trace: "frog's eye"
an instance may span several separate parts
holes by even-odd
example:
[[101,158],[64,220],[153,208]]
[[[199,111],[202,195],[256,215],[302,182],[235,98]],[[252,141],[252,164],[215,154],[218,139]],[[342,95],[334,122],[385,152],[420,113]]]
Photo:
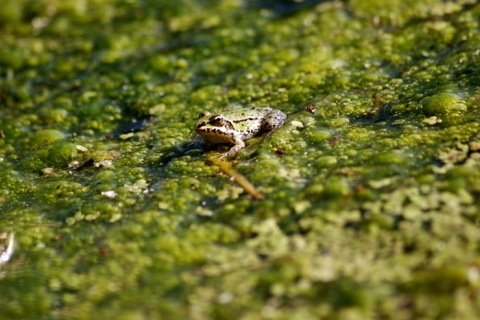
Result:
[[223,123],[224,121],[224,119],[222,115],[215,115],[210,118],[210,123],[212,124],[219,125]]
[[199,114],[199,119],[205,117],[205,116],[209,116],[210,114],[210,112],[206,111],[207,112],[203,112]]

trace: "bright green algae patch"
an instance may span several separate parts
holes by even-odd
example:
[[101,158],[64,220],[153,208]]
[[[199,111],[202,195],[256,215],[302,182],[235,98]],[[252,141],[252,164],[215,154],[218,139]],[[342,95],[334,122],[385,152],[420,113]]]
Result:
[[[170,319],[249,319],[480,318],[480,277],[480,120],[479,5],[436,1],[362,1],[314,3],[310,1],[251,2],[248,6],[238,1],[59,1],[39,2],[8,0],[0,14],[0,241],[13,231],[17,246],[11,261],[0,265],[0,318],[17,319],[165,318]],[[219,112],[239,105],[272,106],[290,115],[286,125],[266,139],[255,138],[231,161],[236,170],[247,177],[267,198],[256,202],[206,160],[220,151],[194,142],[193,125],[201,111]],[[302,109],[310,103],[316,110],[315,115]]]

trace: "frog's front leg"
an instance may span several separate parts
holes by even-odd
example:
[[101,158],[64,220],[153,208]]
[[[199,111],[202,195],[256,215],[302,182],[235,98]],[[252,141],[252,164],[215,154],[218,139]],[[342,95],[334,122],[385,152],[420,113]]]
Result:
[[233,144],[235,145],[226,152],[220,156],[220,158],[224,158],[234,154],[241,150],[241,149],[245,148],[245,144],[243,140],[239,137],[234,137],[234,141]]

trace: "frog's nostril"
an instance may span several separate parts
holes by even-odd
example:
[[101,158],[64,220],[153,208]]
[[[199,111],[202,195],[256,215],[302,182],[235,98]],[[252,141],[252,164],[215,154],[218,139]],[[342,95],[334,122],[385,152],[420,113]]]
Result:
[[210,112],[206,111],[208,112],[201,112],[199,115],[199,119],[205,117],[205,116],[209,116],[210,114]]

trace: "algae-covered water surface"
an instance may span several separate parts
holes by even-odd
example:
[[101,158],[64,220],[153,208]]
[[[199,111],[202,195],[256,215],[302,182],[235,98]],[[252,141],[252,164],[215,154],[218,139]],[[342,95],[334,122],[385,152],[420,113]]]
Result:
[[[480,172],[480,6],[471,1],[410,0],[406,1],[286,1],[94,0],[50,1],[6,0],[0,11],[0,259],[0,318],[11,319],[388,319],[474,319],[480,317]],[[215,159],[230,146],[210,145],[196,138],[193,128],[201,112],[221,113],[241,106],[270,107],[289,115],[284,125],[273,133],[248,140],[246,148],[225,160],[226,171]],[[228,171],[242,175],[262,197],[253,198]]]

